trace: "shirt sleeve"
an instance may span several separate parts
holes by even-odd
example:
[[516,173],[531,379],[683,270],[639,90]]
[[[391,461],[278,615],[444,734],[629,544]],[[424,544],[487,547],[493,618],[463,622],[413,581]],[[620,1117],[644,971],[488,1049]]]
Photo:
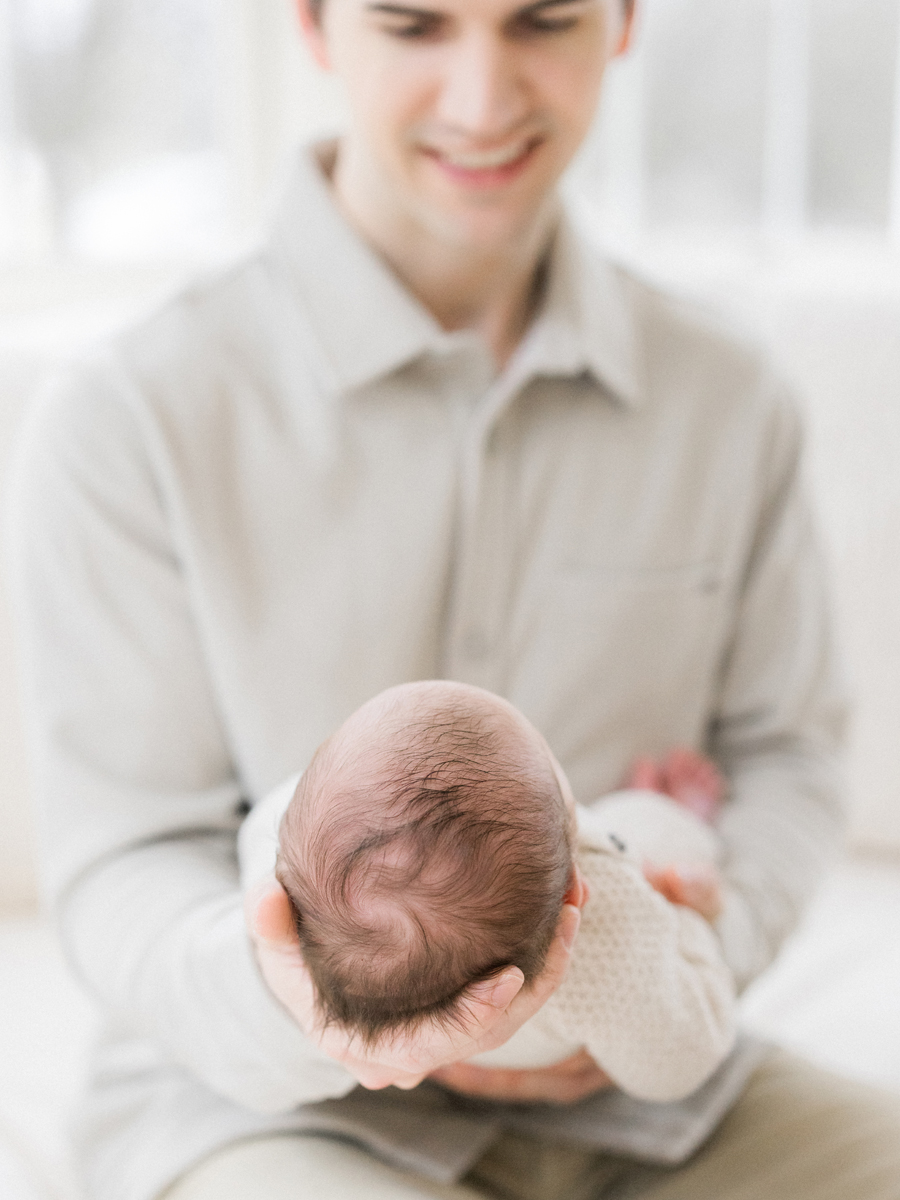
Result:
[[319,1053],[268,992],[256,968],[242,913],[235,845],[243,794],[217,708],[212,671],[191,611],[189,586],[148,448],[150,439],[125,381],[105,362],[51,387],[34,408],[20,443],[13,477],[10,532],[14,604],[20,635],[47,891],[55,906],[65,950],[81,981],[119,1024],[146,1038],[213,1091],[256,1111],[271,1112],[345,1093],[355,1085],[351,1075]]
[[744,987],[770,963],[793,928],[818,881],[840,846],[843,824],[840,759],[845,713],[840,675],[835,662],[825,574],[802,484],[800,421],[792,405],[786,401],[778,405],[769,444],[765,448],[765,475],[756,533],[740,588],[710,735],[710,750],[728,774],[731,793],[718,824],[724,847],[725,904],[717,926],[727,960],[740,987]]
[[567,978],[537,1016],[572,1043],[584,1045],[593,1058],[622,1090],[639,1099],[658,1102],[678,1100],[694,1092],[726,1058],[735,1038],[735,997],[732,977],[712,928],[694,911],[670,904],[646,882],[638,865],[616,850],[583,849],[578,860],[591,888]]

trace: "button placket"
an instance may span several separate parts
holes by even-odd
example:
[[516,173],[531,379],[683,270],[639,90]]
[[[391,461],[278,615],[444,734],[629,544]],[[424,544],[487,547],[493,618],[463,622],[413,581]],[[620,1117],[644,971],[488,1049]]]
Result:
[[496,687],[498,649],[502,636],[502,611],[508,573],[508,553],[504,542],[502,524],[504,463],[500,451],[499,420],[509,396],[509,387],[500,382],[486,392],[468,425],[462,448],[460,472],[458,532],[456,542],[455,581],[447,646],[447,673],[487,688]]

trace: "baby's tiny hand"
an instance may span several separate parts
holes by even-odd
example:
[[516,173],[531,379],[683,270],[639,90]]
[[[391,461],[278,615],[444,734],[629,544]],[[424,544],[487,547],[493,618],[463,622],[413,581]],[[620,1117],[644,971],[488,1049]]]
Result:
[[717,919],[722,909],[722,884],[719,872],[712,866],[681,868],[675,866],[659,867],[648,863],[643,866],[644,874],[651,886],[672,903],[691,908],[711,923]]
[[668,796],[703,821],[712,823],[717,817],[726,793],[725,779],[714,762],[703,754],[690,748],[680,747],[671,750],[659,763],[646,755],[635,761],[625,781],[626,787],[653,790]]

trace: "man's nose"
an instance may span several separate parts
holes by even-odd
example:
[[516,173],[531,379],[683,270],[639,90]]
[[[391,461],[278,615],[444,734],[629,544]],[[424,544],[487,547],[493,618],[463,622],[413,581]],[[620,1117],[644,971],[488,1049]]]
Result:
[[486,34],[474,34],[455,45],[447,63],[439,104],[439,116],[443,123],[461,133],[484,140],[501,137],[516,127],[527,113],[527,88],[521,74],[514,50],[499,39]]

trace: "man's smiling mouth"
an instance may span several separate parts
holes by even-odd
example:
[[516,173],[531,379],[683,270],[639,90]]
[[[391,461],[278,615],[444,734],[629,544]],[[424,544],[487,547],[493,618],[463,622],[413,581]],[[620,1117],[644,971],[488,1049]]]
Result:
[[475,171],[498,169],[514,163],[523,158],[536,144],[536,139],[531,138],[518,141],[508,146],[486,151],[434,151],[435,155],[450,166],[464,170]]
[[540,136],[531,135],[499,147],[484,150],[470,149],[463,150],[429,146],[423,147],[424,153],[446,172],[461,181],[486,184],[499,184],[508,182],[524,168],[544,139]]

